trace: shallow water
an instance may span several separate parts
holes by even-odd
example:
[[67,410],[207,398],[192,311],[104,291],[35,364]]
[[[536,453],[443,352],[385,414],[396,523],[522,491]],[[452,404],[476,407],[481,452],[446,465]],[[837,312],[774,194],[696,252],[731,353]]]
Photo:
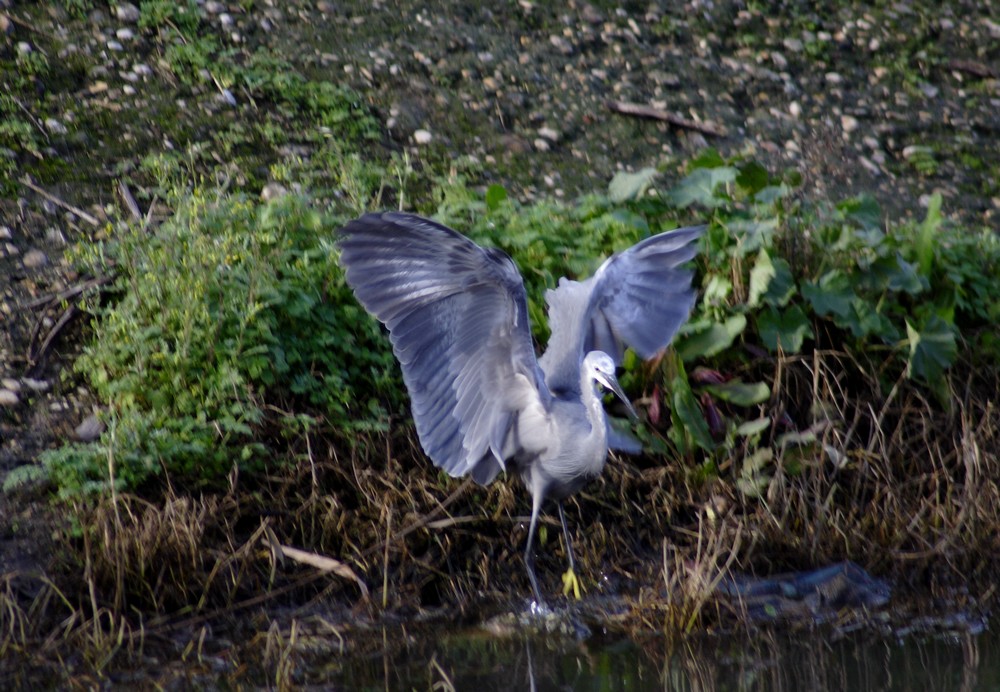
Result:
[[383,642],[367,655],[343,659],[325,657],[299,669],[298,682],[362,690],[452,689],[485,692],[489,690],[755,690],[979,690],[1000,689],[1000,649],[996,635],[982,624],[963,619],[943,631],[941,619],[918,625],[921,631],[869,628],[848,634],[829,627],[795,631],[788,629],[763,630],[739,636],[704,636],[670,647],[654,636],[641,643],[622,636],[597,633],[584,640],[530,635],[497,637],[477,628],[456,631],[389,629],[372,635]]

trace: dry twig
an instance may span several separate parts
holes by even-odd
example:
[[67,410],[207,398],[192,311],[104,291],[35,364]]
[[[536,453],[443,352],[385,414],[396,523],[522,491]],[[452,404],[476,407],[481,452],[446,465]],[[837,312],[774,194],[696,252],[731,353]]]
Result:
[[621,101],[609,100],[605,103],[609,109],[620,114],[663,121],[675,127],[696,131],[709,136],[723,137],[727,134],[724,128],[709,122],[700,122],[684,118],[651,106]]

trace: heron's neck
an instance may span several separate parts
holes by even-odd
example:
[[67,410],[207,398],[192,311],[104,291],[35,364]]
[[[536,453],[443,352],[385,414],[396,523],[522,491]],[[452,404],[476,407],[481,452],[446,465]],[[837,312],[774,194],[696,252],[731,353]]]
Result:
[[602,436],[606,436],[606,429],[605,414],[601,397],[596,393],[596,381],[586,373],[582,378],[581,387],[581,400],[587,411],[587,416],[592,426],[592,435],[597,434]]

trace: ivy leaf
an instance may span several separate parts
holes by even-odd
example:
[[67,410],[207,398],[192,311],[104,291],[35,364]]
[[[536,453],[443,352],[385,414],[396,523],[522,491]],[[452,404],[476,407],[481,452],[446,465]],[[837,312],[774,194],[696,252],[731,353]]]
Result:
[[659,173],[655,168],[647,167],[633,173],[622,171],[615,174],[609,185],[608,193],[611,200],[616,203],[639,199],[647,190]]
[[772,352],[776,352],[780,346],[786,353],[798,353],[801,349],[805,338],[813,338],[812,324],[800,306],[796,305],[781,312],[770,306],[757,317],[757,325],[759,336],[766,347]]
[[933,385],[940,382],[946,369],[954,362],[957,352],[955,333],[949,324],[939,316],[933,314],[919,332],[908,320],[906,323],[909,346],[909,356],[907,366],[907,375]]

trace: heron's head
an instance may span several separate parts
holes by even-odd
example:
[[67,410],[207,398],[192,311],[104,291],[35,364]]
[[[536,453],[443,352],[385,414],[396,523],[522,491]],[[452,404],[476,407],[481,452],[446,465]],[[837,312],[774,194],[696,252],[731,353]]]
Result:
[[633,417],[638,417],[630,401],[621,388],[615,375],[616,367],[614,361],[609,355],[601,351],[591,351],[584,357],[584,367],[590,378],[599,383],[612,392],[624,403]]

